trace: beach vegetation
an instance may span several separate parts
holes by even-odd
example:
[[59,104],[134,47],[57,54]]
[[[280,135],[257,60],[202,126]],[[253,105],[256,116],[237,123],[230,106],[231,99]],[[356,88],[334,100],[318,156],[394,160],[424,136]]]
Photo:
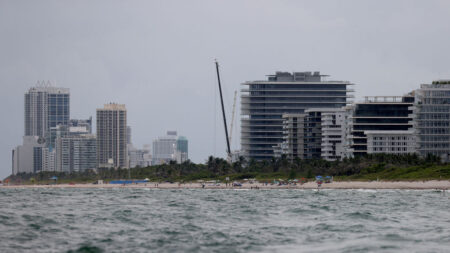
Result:
[[333,176],[335,180],[413,180],[450,179],[450,163],[441,163],[439,158],[432,155],[422,158],[415,154],[402,155],[380,154],[369,155],[349,158],[345,158],[339,161],[329,161],[318,159],[311,159],[305,160],[299,159],[289,160],[285,156],[266,161],[246,160],[242,157],[230,164],[225,159],[211,156],[203,163],[194,163],[189,160],[180,164],[174,162],[166,164],[144,167],[138,167],[129,169],[123,168],[99,168],[95,170],[87,170],[80,172],[46,172],[23,174],[7,177],[14,183],[27,184],[48,184],[53,182],[49,179],[54,176],[58,177],[58,183],[86,183],[100,180],[107,181],[121,179],[142,179],[147,178],[151,181],[158,182],[191,182],[201,180],[218,180],[223,181],[227,178],[231,180],[241,180],[255,178],[260,181],[268,182],[273,180],[303,178],[313,179],[316,175]]

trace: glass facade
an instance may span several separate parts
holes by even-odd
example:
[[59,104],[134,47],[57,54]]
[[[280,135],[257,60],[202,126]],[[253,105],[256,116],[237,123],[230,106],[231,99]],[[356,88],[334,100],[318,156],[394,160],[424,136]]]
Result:
[[274,155],[273,148],[283,142],[283,122],[282,115],[287,113],[292,114],[300,114],[309,108],[339,108],[345,106],[349,103],[348,98],[352,97],[346,87],[352,83],[337,81],[323,81],[319,72],[296,72],[292,73],[282,72],[278,72],[274,75],[269,76],[268,81],[255,81],[247,82],[243,84],[246,88],[242,89],[241,102],[241,145],[244,155],[248,159],[254,159],[258,160],[271,159]]
[[367,154],[367,137],[364,131],[372,131],[379,130],[383,131],[402,130],[407,130],[412,128],[412,120],[411,115],[412,111],[411,107],[414,103],[414,96],[410,95],[402,97],[366,97],[366,102],[355,103],[352,114],[352,126],[350,138],[351,139],[350,144],[353,155],[363,155]]
[[440,81],[435,81],[431,84],[423,84],[420,89],[416,90],[416,98],[417,102],[413,109],[414,111],[414,125],[417,137],[419,154],[422,156],[429,154],[435,155],[440,157],[444,160],[449,160],[450,150],[450,80],[442,80]]
[[188,154],[188,141],[185,136],[180,136],[179,138],[178,136],[177,143],[177,151]]
[[36,87],[30,88],[28,92],[25,95],[25,136],[36,136],[45,137],[48,131],[53,127],[60,125],[66,126],[69,124],[70,114],[70,96],[69,89],[64,88],[50,87]]

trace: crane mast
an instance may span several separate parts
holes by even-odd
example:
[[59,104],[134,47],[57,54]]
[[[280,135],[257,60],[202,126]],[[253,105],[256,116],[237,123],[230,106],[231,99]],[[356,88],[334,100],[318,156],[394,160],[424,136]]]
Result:
[[226,118],[224,106],[223,97],[222,93],[220,77],[219,70],[219,66],[217,60],[215,62],[217,75],[219,90],[221,103],[223,118],[225,132],[227,145],[227,160],[230,161],[231,159],[230,141],[228,136],[228,132]]
[[235,91],[234,94],[234,98],[232,110],[232,115],[230,127],[230,135],[229,140],[230,138],[229,142],[232,143],[232,138],[233,128],[235,116],[236,99],[237,95],[237,91]]

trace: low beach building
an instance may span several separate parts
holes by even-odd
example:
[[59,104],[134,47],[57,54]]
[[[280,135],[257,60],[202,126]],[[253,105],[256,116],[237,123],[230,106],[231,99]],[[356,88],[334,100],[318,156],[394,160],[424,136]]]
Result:
[[416,143],[416,139],[413,130],[408,130],[406,131],[365,131],[364,133],[367,138],[367,154],[378,154],[382,153],[389,154],[411,154],[417,152]]
[[411,115],[414,102],[414,96],[411,94],[403,96],[385,96],[365,97],[365,101],[355,103],[352,107],[353,111],[349,121],[351,132],[349,136],[349,147],[348,152],[354,156],[364,155],[367,154],[367,140],[366,131],[406,131],[412,129],[412,119]]

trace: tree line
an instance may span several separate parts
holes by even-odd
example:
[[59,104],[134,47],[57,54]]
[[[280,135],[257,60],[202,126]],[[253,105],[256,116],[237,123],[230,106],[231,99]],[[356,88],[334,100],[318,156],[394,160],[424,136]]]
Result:
[[443,165],[438,157],[430,155],[422,159],[416,154],[397,155],[393,154],[369,154],[364,156],[358,156],[335,161],[328,161],[321,159],[298,159],[290,160],[285,156],[262,161],[247,160],[242,157],[232,163],[228,163],[225,159],[211,156],[203,163],[193,163],[189,160],[179,164],[174,161],[166,164],[127,169],[123,168],[99,168],[95,170],[87,170],[80,172],[58,172],[22,173],[8,177],[12,182],[47,181],[54,176],[58,177],[58,182],[67,182],[71,181],[82,182],[88,182],[96,180],[130,179],[143,179],[147,178],[152,181],[190,181],[214,179],[223,180],[227,177],[231,180],[237,180],[247,178],[256,178],[260,180],[268,180],[276,178],[292,179],[297,178],[312,178],[318,175],[325,175],[342,177],[374,173],[408,167],[421,168]]

